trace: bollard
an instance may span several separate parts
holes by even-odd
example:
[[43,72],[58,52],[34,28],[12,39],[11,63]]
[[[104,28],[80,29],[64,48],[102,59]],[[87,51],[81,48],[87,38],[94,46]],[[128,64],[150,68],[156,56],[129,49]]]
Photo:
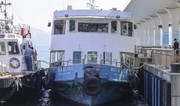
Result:
[[176,73],[180,73],[180,63],[171,63],[171,72]]

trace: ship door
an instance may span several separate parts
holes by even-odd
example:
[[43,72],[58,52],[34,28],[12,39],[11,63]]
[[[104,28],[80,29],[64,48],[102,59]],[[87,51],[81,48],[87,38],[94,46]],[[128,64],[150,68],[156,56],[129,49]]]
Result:
[[110,52],[103,52],[103,64],[110,65],[112,64],[112,53]]
[[81,62],[81,51],[74,51],[73,54],[73,64],[80,64]]

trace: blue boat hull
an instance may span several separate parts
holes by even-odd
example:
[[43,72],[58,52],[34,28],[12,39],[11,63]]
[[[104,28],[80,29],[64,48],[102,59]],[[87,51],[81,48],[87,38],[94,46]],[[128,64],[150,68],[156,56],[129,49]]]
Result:
[[[49,69],[44,83],[45,83],[46,87],[48,86],[51,90],[52,94],[55,94],[59,96],[77,103],[83,104],[91,106],[103,104],[109,102],[116,100],[118,100],[122,98],[129,97],[132,95],[132,88],[131,88],[128,80],[129,76],[133,74],[134,73],[130,70],[126,69],[121,69],[118,67],[94,65],[88,66],[88,70],[83,68],[87,66],[81,65],[73,65],[75,66],[59,67],[54,67]],[[97,71],[96,70],[96,69],[90,67],[95,67],[101,70]]]
[[40,95],[41,93],[42,87],[42,83],[43,71],[37,71],[30,73],[23,75],[19,77],[14,76],[6,78],[4,78],[0,79],[0,85],[1,83],[0,90],[0,103],[4,103],[4,102],[8,103],[11,102],[15,102],[29,99]]
[[62,81],[64,82],[55,82],[53,87],[52,88],[51,92],[54,94],[59,95],[57,96],[62,97],[78,103],[87,105],[92,106],[101,104],[109,102],[116,100],[118,100],[122,98],[129,97],[132,95],[131,90],[131,88],[128,83],[114,82],[103,82],[101,86],[100,91],[97,95],[93,96],[87,95],[84,89],[83,83],[80,83],[74,84],[74,81],[70,81],[66,82]]

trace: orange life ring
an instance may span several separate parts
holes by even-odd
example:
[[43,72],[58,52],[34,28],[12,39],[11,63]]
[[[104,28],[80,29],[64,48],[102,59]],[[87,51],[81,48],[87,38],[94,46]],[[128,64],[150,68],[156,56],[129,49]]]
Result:
[[[20,67],[20,62],[18,58],[13,57],[13,58],[10,59],[10,64],[9,62],[10,67],[16,69]],[[16,63],[15,65],[13,61],[17,62]]]

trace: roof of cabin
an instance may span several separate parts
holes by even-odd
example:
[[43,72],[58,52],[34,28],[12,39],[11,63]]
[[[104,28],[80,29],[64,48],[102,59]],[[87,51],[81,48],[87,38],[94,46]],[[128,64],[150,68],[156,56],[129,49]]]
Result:
[[63,10],[57,11],[57,9],[54,13],[54,18],[62,18],[64,17],[69,18],[67,17],[72,18],[94,18],[92,17],[97,18],[104,18],[117,19],[115,18],[124,19],[131,19],[131,13],[127,12],[124,12],[116,10],[117,11],[113,10]]

